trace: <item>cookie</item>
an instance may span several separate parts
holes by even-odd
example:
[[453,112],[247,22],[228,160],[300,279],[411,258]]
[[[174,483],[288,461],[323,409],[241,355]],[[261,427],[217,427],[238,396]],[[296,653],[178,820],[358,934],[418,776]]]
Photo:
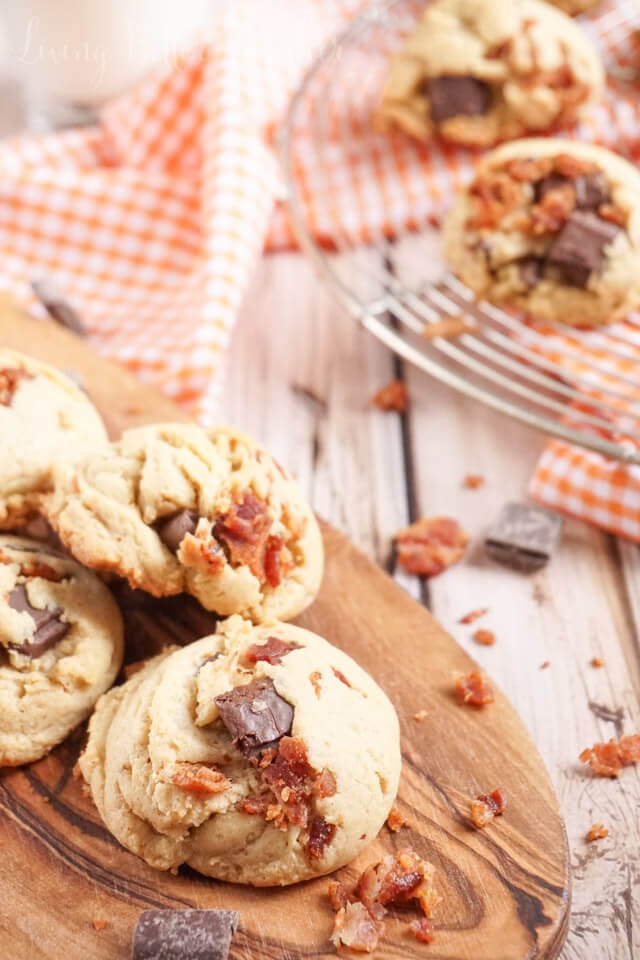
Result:
[[78,763],[105,824],[122,844],[157,869],[174,869],[185,863],[209,877],[257,886],[285,885],[329,872],[348,862],[373,840],[388,815],[396,793],[401,763],[397,717],[386,695],[350,657],[309,631],[276,621],[256,626],[236,616],[220,623],[216,634],[156,657],[123,686],[102,696],[90,723],[88,744]]
[[543,319],[581,326],[591,326],[616,320],[640,305],[640,174],[629,162],[603,148],[562,139],[529,139],[505,145],[483,157],[471,184],[457,201],[443,225],[444,254],[454,271],[475,293],[495,303],[517,307]]
[[272,616],[288,620],[312,602],[321,581],[323,561],[322,541],[317,522],[294,481],[255,441],[239,433],[222,428],[207,431],[195,425],[166,424],[125,431],[119,443],[74,465],[60,464],[55,469],[55,491],[45,504],[45,514],[65,545],[85,566],[115,572],[134,586],[159,597],[188,591],[207,609],[225,616],[237,612],[255,619]]
[[429,5],[402,49],[392,56],[376,116],[376,124],[383,132],[396,127],[423,141],[435,135],[460,144],[487,146],[495,142],[574,123],[586,107],[599,98],[604,82],[603,69],[598,56],[579,27],[560,11],[540,0],[437,0]]
[[0,462],[0,530],[18,529],[30,521],[38,512],[41,495],[51,489],[51,464],[58,458],[71,460],[107,445],[107,434],[101,419],[88,398],[73,381],[52,367],[10,350],[0,348],[0,433],[3,443],[3,456]]
[[113,682],[121,664],[123,653],[123,628],[119,610],[109,591],[97,577],[70,559],[36,541],[4,535],[0,537],[0,766],[14,766],[33,761],[45,755],[87,717],[98,698]]
[[575,16],[585,12],[599,5],[603,0],[547,0],[552,4],[571,16]]

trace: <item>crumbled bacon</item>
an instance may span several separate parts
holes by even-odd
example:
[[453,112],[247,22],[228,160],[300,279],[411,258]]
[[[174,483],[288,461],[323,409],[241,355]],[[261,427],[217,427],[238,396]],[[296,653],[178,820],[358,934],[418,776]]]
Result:
[[503,169],[515,180],[522,182],[534,182],[542,179],[549,175],[553,169],[554,162],[553,158],[547,157],[530,158],[514,158],[507,161],[504,165]]
[[103,931],[107,926],[107,922],[104,918],[97,917],[92,920],[92,925],[94,929],[98,932]]
[[455,691],[462,703],[480,707],[494,702],[494,694],[492,689],[488,682],[485,674],[479,671],[473,671],[466,675],[461,675],[457,678],[455,686]]
[[336,825],[329,823],[321,816],[317,815],[313,817],[309,826],[309,835],[307,843],[307,849],[309,856],[312,860],[321,859],[324,854],[325,847],[332,841],[336,831]]
[[331,770],[325,767],[318,776],[316,780],[315,791],[319,797],[324,798],[335,796],[337,789],[337,785],[335,776]]
[[386,822],[388,828],[393,832],[397,832],[404,827],[409,827],[409,822],[406,817],[400,813],[396,807],[393,807],[389,813]]
[[398,563],[408,573],[426,576],[435,576],[461,559],[469,541],[469,537],[456,520],[448,517],[422,517],[411,525],[399,531],[395,537],[398,553]]
[[[273,521],[266,504],[250,491],[246,490],[237,493],[228,512],[217,520],[213,529],[213,535],[226,549],[233,563],[247,566],[254,575],[263,582],[266,578],[265,565],[265,555]],[[273,572],[273,560],[270,564]]]
[[432,921],[425,917],[421,917],[412,921],[410,925],[410,929],[415,938],[420,942],[427,943],[433,942],[434,936],[434,925]]
[[379,914],[379,907],[392,903],[403,902],[414,899],[418,900],[425,916],[429,916],[440,899],[433,885],[435,870],[431,863],[423,860],[411,849],[402,849],[395,855],[391,854],[378,863],[365,869],[358,882],[357,889],[358,897],[372,914]]
[[246,798],[240,802],[239,807],[241,811],[249,815],[259,815],[264,817],[270,805],[270,799],[268,795],[254,795]]
[[471,624],[480,618],[484,616],[489,612],[489,608],[478,608],[468,613],[459,619],[458,623],[466,625]]
[[332,670],[336,678],[342,683],[348,687],[353,688],[351,684],[343,673],[338,669],[332,666]]
[[371,403],[379,409],[385,411],[390,411],[404,413],[407,408],[408,398],[406,385],[401,381],[396,379],[391,381],[379,389],[371,398]]
[[587,833],[586,838],[587,842],[592,842],[596,840],[606,838],[609,833],[608,829],[603,824],[598,822],[592,825]]
[[478,629],[473,633],[473,638],[475,642],[481,645],[489,646],[495,644],[496,639],[495,635],[492,631],[485,629]]
[[18,368],[5,368],[0,370],[0,405],[10,406],[14,395],[18,387],[21,380],[30,380],[34,377],[28,372]]
[[278,801],[282,806],[284,814],[288,822],[307,828],[309,812],[309,800],[314,788],[317,774],[308,761],[304,742],[297,737],[281,737],[277,756],[263,773],[263,781],[273,792]]
[[553,172],[557,173],[558,175],[572,179],[599,171],[597,165],[590,161],[576,157],[570,154],[559,154],[553,158]]
[[605,662],[601,657],[593,656],[590,661],[591,666],[595,668],[602,668],[605,664]]
[[322,676],[321,671],[315,670],[310,673],[309,678],[314,690],[316,696],[319,700],[322,692],[322,683],[321,685]]
[[173,764],[168,778],[169,782],[178,787],[196,793],[216,794],[224,792],[231,784],[222,772],[209,765],[201,763],[194,763],[182,761]]
[[384,931],[384,923],[372,917],[363,904],[358,902],[353,903],[349,902],[336,913],[333,932],[331,939],[336,947],[343,945],[356,952],[370,953],[374,951]]
[[300,649],[300,645],[293,641],[289,641],[273,636],[269,636],[265,642],[260,644],[253,644],[247,648],[244,657],[247,663],[252,664],[263,661],[267,662],[272,665],[279,664],[286,655],[296,649]]
[[493,171],[487,174],[479,176],[469,189],[473,202],[474,211],[467,221],[467,226],[473,229],[495,229],[500,223],[508,212],[512,211],[523,203],[525,199],[524,188],[507,174],[500,171]]
[[281,537],[273,535],[268,537],[265,549],[263,564],[264,572],[264,578],[269,585],[274,588],[280,585],[282,578],[288,574],[294,565],[290,551],[285,546]]
[[28,578],[40,578],[52,582],[61,582],[65,575],[44,562],[34,561],[30,561],[21,565],[20,572],[21,575]]
[[568,183],[547,191],[539,203],[533,205],[530,212],[529,225],[530,232],[535,236],[540,236],[551,233],[556,233],[564,226],[575,207],[576,199],[575,188]]
[[620,740],[612,739],[607,743],[597,743],[581,752],[579,760],[590,765],[596,774],[600,776],[617,777],[622,768],[640,761],[640,734],[622,736]]
[[344,884],[338,881],[330,881],[328,887],[328,894],[332,908],[337,911],[345,906],[351,899],[353,891]]
[[542,669],[547,669],[550,665],[550,661],[548,660],[544,660],[540,665],[539,669],[544,670]]
[[479,829],[483,828],[496,817],[503,814],[507,805],[507,800],[505,795],[501,789],[497,789],[488,795],[479,795],[471,803],[471,818],[475,826]]
[[473,474],[467,474],[463,479],[463,486],[467,489],[477,489],[483,486],[485,482],[485,478],[481,475]]
[[598,211],[598,216],[602,219],[622,227],[627,225],[629,217],[629,210],[623,210],[608,203],[604,203],[599,206]]

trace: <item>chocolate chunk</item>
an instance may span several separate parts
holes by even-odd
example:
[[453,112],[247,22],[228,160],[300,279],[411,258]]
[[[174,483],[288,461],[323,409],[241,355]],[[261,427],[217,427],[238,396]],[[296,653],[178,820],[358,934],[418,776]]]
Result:
[[292,706],[278,694],[271,679],[261,678],[246,685],[235,688],[215,698],[223,722],[233,739],[234,745],[249,759],[254,758],[264,750],[275,747],[282,736],[289,734],[292,726],[294,711]]
[[32,290],[45,308],[52,319],[73,332],[81,336],[86,336],[88,331],[78,312],[68,303],[53,280],[49,278],[42,278],[31,282]]
[[610,193],[608,183],[604,175],[597,171],[571,178],[556,174],[552,174],[542,179],[535,184],[535,199],[539,203],[548,192],[567,186],[573,186],[576,198],[576,208],[582,210],[597,210],[600,205],[610,201]]
[[494,560],[525,572],[532,572],[545,566],[559,541],[563,522],[559,515],[528,503],[508,503],[502,510],[497,520],[490,530],[485,541],[486,553]]
[[430,101],[431,119],[435,122],[441,122],[456,116],[477,116],[486,114],[491,104],[491,89],[488,84],[471,76],[459,76],[449,75],[429,79],[425,81],[424,90]]
[[605,264],[607,247],[613,240],[620,229],[617,225],[602,219],[592,212],[576,210],[572,213],[564,226],[551,245],[547,258],[547,262],[561,270],[565,283],[578,287],[586,287],[590,276],[601,272]]
[[20,644],[10,644],[11,648],[33,659],[37,658],[61,640],[70,629],[70,625],[61,621],[60,616],[62,612],[61,608],[49,609],[38,609],[31,606],[28,599],[25,585],[19,584],[11,590],[8,596],[8,603],[11,608],[19,612],[27,612],[35,622],[35,629],[31,639]]
[[544,268],[544,261],[542,258],[531,256],[522,259],[519,263],[519,268],[520,278],[524,285],[529,289],[535,288],[542,277]]
[[179,910],[146,910],[141,913],[135,929],[133,941],[133,960],[227,960],[233,935],[238,927],[239,915],[236,911],[187,909]]
[[165,518],[158,523],[156,528],[159,536],[162,541],[173,553],[177,552],[186,534],[194,534],[197,526],[198,519],[198,515],[192,511],[184,510]]

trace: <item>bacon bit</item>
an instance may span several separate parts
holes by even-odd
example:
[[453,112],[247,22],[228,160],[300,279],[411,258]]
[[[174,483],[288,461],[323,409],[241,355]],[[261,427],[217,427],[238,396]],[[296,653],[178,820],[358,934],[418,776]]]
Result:
[[309,836],[307,844],[307,849],[310,859],[315,860],[321,859],[324,854],[325,848],[332,841],[336,831],[336,825],[327,822],[322,816],[317,815],[312,818],[309,829]]
[[104,930],[107,926],[107,921],[101,918],[94,918],[92,921],[92,925],[95,931],[100,931]]
[[352,689],[352,686],[348,680],[342,672],[336,668],[332,666],[332,670],[336,678],[341,682],[348,687]]
[[470,188],[470,194],[473,199],[474,213],[467,219],[467,226],[472,229],[495,229],[507,213],[521,205],[526,199],[523,187],[507,174],[500,171],[494,171],[477,178]]
[[253,644],[247,648],[244,657],[247,663],[252,664],[264,661],[272,665],[279,664],[286,655],[296,649],[301,649],[300,644],[293,641],[288,641],[271,635],[263,644]]
[[522,182],[534,182],[543,179],[553,172],[554,164],[554,159],[549,157],[541,157],[539,158],[514,158],[509,160],[504,164],[503,169],[515,180]]
[[605,666],[605,662],[601,657],[593,656],[590,661],[591,666],[595,668],[601,668]]
[[278,536],[272,535],[268,537],[264,557],[264,575],[267,582],[273,588],[277,587],[281,582],[281,571],[280,558],[282,549],[284,545],[282,539]]
[[425,576],[435,576],[460,560],[463,556],[470,537],[455,519],[444,517],[422,517],[409,526],[399,531],[395,537],[398,553],[398,563],[407,573]]
[[596,840],[606,838],[609,834],[609,830],[602,823],[598,822],[592,825],[586,835],[587,842],[592,842]]
[[337,793],[337,784],[335,776],[331,770],[325,767],[316,779],[315,791],[318,796],[322,798],[332,797]]
[[380,920],[374,918],[362,903],[356,902],[347,904],[339,909],[335,916],[333,933],[331,939],[336,947],[343,945],[356,952],[370,953],[374,951],[384,931],[384,923]]
[[[217,520],[213,529],[213,537],[225,546],[233,563],[247,566],[254,575],[263,582],[266,578],[265,559],[272,520],[266,504],[255,496],[250,490],[237,492],[238,500],[234,500],[228,512]],[[274,577],[275,563],[270,558],[270,575]]]
[[381,410],[402,413],[406,412],[408,401],[407,389],[405,384],[401,380],[394,379],[378,390],[371,398],[371,404]]
[[433,865],[423,860],[412,849],[404,848],[395,855],[391,854],[378,863],[367,867],[359,879],[357,886],[357,895],[373,916],[379,913],[379,907],[391,903],[403,902],[413,899],[418,900],[425,916],[430,916],[432,910],[441,899],[435,890],[433,883],[435,872]]
[[623,767],[636,763],[640,760],[640,734],[623,736],[620,740],[612,739],[607,743],[596,743],[591,747],[583,750],[579,757],[580,761],[589,764],[598,776],[617,777]]
[[502,815],[507,805],[507,800],[501,789],[497,789],[488,795],[479,795],[471,803],[471,818],[474,824],[478,829],[482,829],[496,817]]
[[598,166],[593,162],[576,157],[570,154],[559,154],[553,160],[553,171],[559,175],[571,179],[575,179],[580,176],[586,175],[590,173],[598,172]]
[[471,489],[477,489],[485,485],[485,478],[481,475],[471,474],[467,474],[463,479],[462,484],[464,488]]
[[569,183],[547,191],[540,202],[532,206],[530,214],[529,229],[534,236],[540,236],[550,233],[556,233],[564,226],[575,207],[576,199],[575,189]]
[[441,225],[440,219],[434,214],[429,214],[427,217],[427,223],[435,229],[439,229]]
[[14,395],[19,385],[21,380],[29,380],[33,379],[33,375],[19,368],[5,368],[0,370],[0,405],[10,406]]
[[197,793],[216,794],[224,792],[231,784],[222,772],[209,765],[200,763],[178,762],[172,765],[171,774],[168,781],[176,786],[189,791]]
[[463,703],[479,707],[494,703],[494,694],[492,689],[488,682],[485,674],[478,671],[473,671],[466,675],[461,675],[457,678],[455,686],[455,692]]
[[613,223],[621,227],[626,227],[629,216],[629,211],[622,210],[610,204],[602,204],[598,209],[598,214],[600,218]]
[[470,318],[461,315],[459,316],[448,316],[439,321],[428,324],[422,329],[422,336],[428,340],[432,340],[438,337],[451,339],[464,333],[474,331],[477,325],[475,321]]
[[471,611],[459,619],[458,623],[466,625],[472,624],[474,622],[478,619],[484,616],[489,612],[489,608],[478,608],[478,609]]
[[473,637],[474,641],[480,645],[489,646],[495,644],[496,640],[495,634],[491,631],[486,629],[479,629],[474,632]]
[[316,697],[320,699],[322,691],[322,683],[321,685],[322,676],[321,672],[315,669],[309,676],[310,681],[313,687]]
[[240,810],[249,815],[258,815],[266,817],[266,813],[271,804],[270,799],[267,795],[255,795],[245,798],[239,805]]
[[21,575],[28,578],[40,578],[52,582],[60,582],[64,579],[65,574],[58,571],[49,565],[45,563],[37,561],[29,561],[21,566],[20,571]]
[[414,714],[414,720],[420,722],[424,720],[428,715],[427,710],[421,709]]
[[353,894],[353,889],[338,881],[330,881],[328,887],[328,892],[329,898],[332,908],[336,911],[344,907],[350,901]]
[[543,670],[548,668],[550,665],[550,661],[548,660],[544,660],[540,665],[539,669]]
[[410,925],[410,929],[415,938],[420,942],[427,943],[433,942],[434,938],[434,925],[432,921],[427,918],[423,917],[412,921]]
[[397,832],[404,827],[409,827],[409,821],[400,813],[396,807],[393,807],[389,813],[386,822],[387,827],[393,832]]
[[271,764],[264,771],[263,780],[281,804],[284,816],[288,822],[306,828],[308,823],[308,802],[316,782],[317,773],[308,761],[304,742],[296,737],[282,737],[279,743],[278,754]]

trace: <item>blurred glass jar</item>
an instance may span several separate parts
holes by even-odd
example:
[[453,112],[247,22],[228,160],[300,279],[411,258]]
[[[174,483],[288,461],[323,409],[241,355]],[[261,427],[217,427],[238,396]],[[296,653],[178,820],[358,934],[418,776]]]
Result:
[[215,0],[0,0],[0,9],[6,33],[6,64],[20,73],[26,98],[28,127],[39,130],[92,122],[105,101],[127,90],[154,67],[163,62],[170,62],[193,43],[204,38],[211,19]]

